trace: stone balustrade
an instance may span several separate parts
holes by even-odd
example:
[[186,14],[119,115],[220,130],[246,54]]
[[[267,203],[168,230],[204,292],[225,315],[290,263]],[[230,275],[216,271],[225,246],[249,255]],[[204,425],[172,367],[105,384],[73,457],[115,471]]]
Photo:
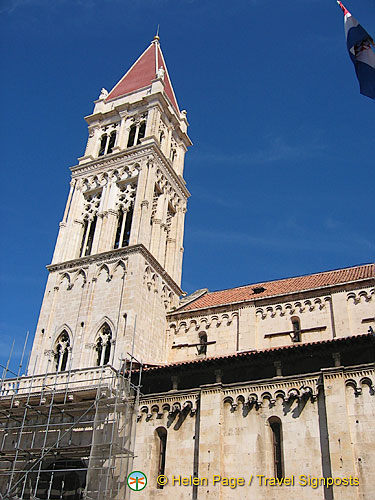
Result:
[[104,367],[96,367],[66,371],[58,373],[51,373],[40,375],[22,376],[17,378],[5,379],[2,383],[0,389],[0,394],[2,397],[18,395],[16,396],[38,393],[42,393],[46,394],[54,392],[64,392],[68,390],[70,393],[80,390],[87,390],[91,388],[95,389],[100,385],[101,388],[113,389],[117,383],[118,372],[109,365]]

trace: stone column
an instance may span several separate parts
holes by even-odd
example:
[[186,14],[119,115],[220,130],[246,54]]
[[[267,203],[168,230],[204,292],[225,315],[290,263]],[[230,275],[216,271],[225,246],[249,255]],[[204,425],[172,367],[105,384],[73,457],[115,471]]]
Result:
[[180,285],[181,281],[182,270],[183,248],[184,224],[184,220],[186,211],[186,207],[180,207],[177,211],[176,217],[178,218],[176,233],[176,250],[174,263],[173,278],[178,285]]
[[64,247],[61,257],[63,262],[65,260],[70,260],[78,257],[81,242],[83,225],[82,214],[84,206],[84,197],[80,187],[76,184],[76,188],[73,194],[71,205],[71,209],[68,217]]
[[223,405],[222,388],[220,383],[207,387],[202,387],[201,397],[200,420],[199,464],[199,477],[208,477],[208,485],[203,488],[199,488],[199,500],[209,500],[213,498],[219,499],[224,498],[222,488],[219,484],[213,485],[212,476],[215,474],[223,474],[223,438],[222,434],[223,420]]
[[155,106],[148,111],[148,117],[146,125],[145,137],[154,136],[158,138],[157,135],[160,116],[160,112],[156,106]]
[[150,249],[150,243],[151,233],[152,227],[150,223],[151,214],[155,184],[155,169],[151,161],[147,166],[147,178],[145,188],[141,202],[141,214],[138,232],[138,242],[144,244],[146,248]]
[[93,128],[89,128],[89,135],[86,148],[84,155],[85,159],[89,157],[91,157],[91,159],[93,159],[97,156],[98,139],[100,132],[100,128],[98,127],[91,127]]
[[60,228],[56,243],[55,249],[52,260],[53,263],[57,262],[61,262],[63,260],[64,248],[66,244],[67,221],[70,213],[71,212],[70,208],[72,204],[72,199],[76,182],[75,180],[70,182],[70,188],[68,197],[65,209],[63,218],[59,225]]
[[126,123],[127,113],[125,112],[121,112],[119,113],[121,118],[120,125],[116,139],[116,141],[115,145],[113,149],[113,153],[119,152],[125,149],[126,147],[125,141],[126,131],[127,133],[126,127]]

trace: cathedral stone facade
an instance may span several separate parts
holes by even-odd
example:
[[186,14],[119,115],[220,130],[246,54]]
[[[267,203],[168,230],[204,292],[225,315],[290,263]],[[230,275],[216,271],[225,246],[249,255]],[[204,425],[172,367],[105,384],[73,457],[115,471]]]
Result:
[[[374,302],[375,264],[370,264],[213,292],[203,289],[184,297],[181,288],[184,222],[189,192],[183,179],[185,154],[190,144],[186,112],[179,109],[157,36],[111,92],[102,89],[92,114],[86,117],[89,135],[85,154],[71,170],[70,190],[53,256],[26,378],[7,381],[2,390],[2,472],[0,482],[2,498],[122,499],[126,498],[223,499],[373,499],[375,448]],[[134,492],[126,477],[133,469],[147,475],[147,487]],[[102,380],[111,380],[100,393],[94,391]],[[90,424],[85,420],[94,407],[96,411]]]

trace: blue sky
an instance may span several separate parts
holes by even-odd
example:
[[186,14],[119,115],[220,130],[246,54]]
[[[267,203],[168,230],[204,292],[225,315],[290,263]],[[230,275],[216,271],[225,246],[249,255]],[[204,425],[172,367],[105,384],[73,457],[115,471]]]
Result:
[[[69,168],[83,153],[88,131],[82,116],[89,115],[102,86],[110,90],[151,41],[160,23],[161,45],[181,110],[187,108],[193,145],[186,158],[185,176],[191,195],[186,219],[183,288],[188,292],[205,287],[213,290],[348,266],[374,261],[374,101],[360,95],[357,81],[345,47],[342,13],[334,0],[234,0],[230,2],[217,0],[0,0],[0,18],[2,77],[3,204],[2,307],[0,350],[5,358],[12,338],[16,337],[16,355],[22,348],[22,339],[26,331],[34,332],[47,276],[44,266],[50,262],[68,191]],[[375,37],[375,5],[373,0],[347,0],[346,6],[365,28]]]

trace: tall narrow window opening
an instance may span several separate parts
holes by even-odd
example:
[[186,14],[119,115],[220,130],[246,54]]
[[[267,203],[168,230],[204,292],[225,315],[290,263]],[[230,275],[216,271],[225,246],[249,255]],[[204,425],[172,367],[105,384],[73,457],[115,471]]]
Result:
[[92,247],[94,236],[96,225],[97,220],[97,216],[95,215],[92,221],[90,221],[90,229],[89,229],[87,241],[84,255],[86,256],[91,254]]
[[136,183],[119,183],[119,194],[117,203],[118,211],[118,218],[117,227],[114,244],[114,248],[122,248],[128,246],[130,242],[130,237],[132,225],[133,214],[136,191]]
[[273,453],[274,471],[274,476],[279,479],[283,478],[284,474],[283,468],[282,443],[282,428],[280,419],[277,417],[271,417],[269,420],[269,424],[271,428],[272,436]]
[[82,238],[80,250],[79,256],[83,256],[83,251],[86,240],[87,231],[88,227],[88,219],[86,218],[85,217],[84,221]]
[[[156,429],[156,433],[159,439],[158,448],[158,463],[157,476],[164,475],[165,471],[166,456],[167,434],[167,430],[163,427],[159,427]],[[157,489],[163,489],[164,485],[157,485]]]
[[201,332],[199,335],[199,345],[197,346],[198,350],[198,354],[202,355],[200,354],[206,355],[207,353],[207,335],[205,332]]
[[146,127],[146,120],[147,114],[145,113],[138,117],[139,118],[133,117],[133,120],[136,122],[131,125],[129,132],[127,147],[132,147],[132,146],[140,144],[141,139],[145,137]]
[[116,132],[114,131],[112,131],[109,138],[108,145],[107,154],[111,154],[113,150],[114,144],[115,146],[116,136]]
[[123,222],[124,214],[123,210],[120,210],[119,213],[118,219],[118,223],[115,240],[114,247],[115,249],[120,247],[121,230],[123,225]]
[[101,191],[97,191],[90,194],[85,195],[85,204],[83,214],[82,213],[83,223],[82,238],[81,243],[79,257],[90,255],[92,251],[92,247],[94,239],[95,232],[97,220],[97,214],[99,209],[101,197]]
[[137,129],[137,128],[136,124],[133,124],[130,129],[129,136],[128,140],[127,147],[130,147],[134,145],[135,137]]
[[97,357],[96,364],[98,366],[100,366],[108,364],[110,360],[111,349],[112,333],[109,325],[106,323],[101,327],[96,344]]
[[103,134],[101,137],[99,151],[98,156],[103,156],[105,153],[107,142],[107,134]]
[[58,372],[65,371],[67,367],[68,358],[69,352],[70,342],[68,333],[64,330],[58,338],[54,349],[55,369]]
[[118,219],[118,223],[115,240],[114,248],[122,248],[128,246],[130,241],[130,237],[131,229],[133,214],[133,209],[134,205],[131,203],[127,211],[122,208],[120,209]]
[[292,341],[295,342],[300,342],[301,340],[301,328],[300,319],[297,317],[292,317],[291,322],[292,320],[292,326],[293,330],[292,335]]
[[109,135],[106,133],[101,136],[99,149],[98,156],[102,156],[107,154],[111,154],[116,140],[116,130],[112,130],[112,131]]
[[131,228],[133,215],[133,204],[131,204],[128,211],[127,210],[125,225],[123,238],[122,243],[122,247],[129,246]]
[[146,121],[142,121],[140,125],[138,133],[137,144],[140,144],[142,138],[144,138],[146,129]]

